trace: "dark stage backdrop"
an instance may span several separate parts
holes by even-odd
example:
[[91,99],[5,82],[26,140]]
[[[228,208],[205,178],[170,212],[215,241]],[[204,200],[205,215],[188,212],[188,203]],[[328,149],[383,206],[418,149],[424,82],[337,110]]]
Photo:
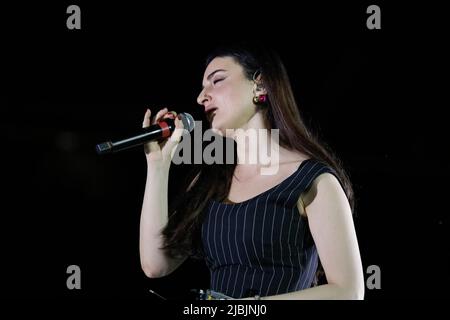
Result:
[[[111,156],[97,156],[94,145],[105,140],[122,138],[139,130],[145,110],[165,107],[191,113],[196,120],[204,120],[202,108],[195,103],[200,89],[205,56],[215,45],[234,40],[257,40],[273,44],[284,60],[305,120],[341,158],[354,184],[357,203],[355,220],[364,268],[375,265],[381,269],[381,289],[366,290],[366,299],[443,297],[449,284],[447,235],[448,229],[447,181],[449,177],[448,144],[444,140],[445,119],[437,111],[446,106],[436,98],[443,85],[434,84],[433,72],[441,69],[437,59],[444,54],[432,39],[439,38],[437,27],[419,18],[419,12],[428,17],[430,8],[393,7],[381,3],[381,30],[369,30],[366,25],[368,3],[356,5],[321,4],[313,7],[295,4],[214,4],[159,4],[143,6],[127,2],[95,5],[84,2],[74,3],[13,5],[4,9],[2,86],[4,91],[0,112],[0,128],[2,140],[1,247],[2,292],[13,297],[133,297],[154,300],[148,289],[170,298],[185,298],[191,288],[207,288],[209,275],[204,263],[189,260],[169,277],[149,280],[140,269],[138,246],[139,220],[147,166],[142,149],[137,148]],[[81,30],[68,30],[66,9],[71,4],[79,4],[81,11]],[[81,290],[68,290],[66,270],[72,264],[81,268]],[[183,173],[175,168],[170,177],[171,189]]]

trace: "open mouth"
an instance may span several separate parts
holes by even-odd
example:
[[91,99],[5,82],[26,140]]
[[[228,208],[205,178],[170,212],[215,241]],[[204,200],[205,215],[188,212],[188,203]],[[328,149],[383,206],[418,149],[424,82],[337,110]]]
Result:
[[213,122],[212,121],[216,113],[217,108],[214,107],[209,110],[208,111],[206,114],[207,119],[209,122]]

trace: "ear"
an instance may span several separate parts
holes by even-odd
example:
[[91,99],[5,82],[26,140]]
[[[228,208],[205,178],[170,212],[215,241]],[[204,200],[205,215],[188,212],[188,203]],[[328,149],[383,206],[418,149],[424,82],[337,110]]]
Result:
[[253,81],[254,81],[254,86],[253,90],[256,95],[267,94],[267,90],[266,90],[264,85],[263,80],[261,73],[259,73],[255,78]]

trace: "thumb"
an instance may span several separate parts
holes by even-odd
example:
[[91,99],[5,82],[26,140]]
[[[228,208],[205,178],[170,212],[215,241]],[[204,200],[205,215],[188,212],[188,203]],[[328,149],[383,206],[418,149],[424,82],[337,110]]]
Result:
[[175,120],[175,129],[171,136],[169,138],[166,143],[167,149],[168,147],[169,152],[171,152],[171,158],[172,158],[177,146],[181,140],[182,136],[186,133],[188,133],[186,129],[185,130],[182,121],[177,117]]

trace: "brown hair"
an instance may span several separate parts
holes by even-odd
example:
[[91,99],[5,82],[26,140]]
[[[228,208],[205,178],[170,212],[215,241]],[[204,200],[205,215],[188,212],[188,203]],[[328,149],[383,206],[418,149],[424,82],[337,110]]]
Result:
[[[206,59],[206,66],[216,57],[231,57],[243,67],[246,77],[251,80],[257,70],[261,73],[264,86],[268,94],[268,105],[260,109],[268,129],[279,129],[279,145],[285,148],[298,151],[331,167],[335,172],[346,194],[352,209],[354,208],[353,191],[350,181],[340,162],[326,146],[314,135],[308,129],[300,115],[286,70],[279,56],[273,50],[247,45],[234,45],[217,49]],[[202,256],[200,235],[203,212],[209,200],[223,201],[227,196],[230,188],[235,165],[223,164],[204,165],[194,166],[187,176],[180,192],[181,196],[174,200],[169,207],[169,221],[163,232],[165,239],[165,247],[172,256],[184,255]],[[196,176],[197,178],[191,189],[186,189]]]

